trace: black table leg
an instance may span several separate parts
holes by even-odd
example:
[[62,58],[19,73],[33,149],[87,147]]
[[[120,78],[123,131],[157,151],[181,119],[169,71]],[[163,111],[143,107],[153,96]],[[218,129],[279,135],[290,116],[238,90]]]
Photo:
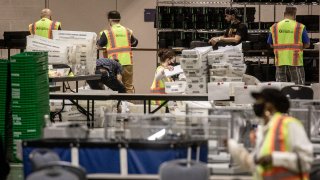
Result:
[[90,129],[91,124],[90,121],[90,116],[89,112],[90,108],[90,100],[87,100],[87,114],[86,112],[87,118],[87,125]]
[[92,124],[91,125],[93,129],[94,126],[94,119],[95,121],[94,116],[94,100],[92,100],[92,116],[91,120]]

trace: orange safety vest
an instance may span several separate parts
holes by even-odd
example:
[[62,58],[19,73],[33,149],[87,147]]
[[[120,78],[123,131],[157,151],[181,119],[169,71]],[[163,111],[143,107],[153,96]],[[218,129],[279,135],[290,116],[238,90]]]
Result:
[[[273,154],[271,152],[277,151],[282,152],[286,152],[290,151],[290,144],[289,140],[288,123],[295,123],[302,124],[298,120],[292,117],[286,116],[279,113],[276,113],[272,119],[270,123],[270,127],[265,137],[265,139],[260,150],[259,155],[260,157]],[[291,171],[283,167],[276,167],[270,166],[264,167],[259,165],[257,167],[257,171],[260,177],[264,180],[308,180],[309,177],[308,173],[303,173],[303,179],[301,179],[300,174]]]
[[[164,78],[159,80],[154,79],[150,89],[150,92],[154,94],[165,94],[165,82],[171,82],[172,80],[171,78],[167,77]],[[151,104],[155,104],[158,105],[163,104],[161,103],[165,101],[157,100],[155,101],[151,101]],[[162,66],[158,66],[156,70],[156,71],[155,75],[156,74],[162,69]]]
[[108,42],[106,46],[106,51],[108,55],[108,58],[113,59],[118,59],[120,64],[123,65],[132,65],[132,58],[131,41],[132,31],[119,24],[114,24],[109,30],[105,30],[100,33],[100,37],[104,31],[107,38]]
[[278,66],[282,66],[286,65],[291,66],[303,66],[303,49],[302,36],[303,30],[305,26],[304,25],[293,20],[287,19],[285,19],[275,24],[270,28],[270,32],[272,33],[274,53],[275,55],[275,65]]
[[30,33],[36,35],[51,39],[52,39],[52,30],[58,30],[59,26],[61,26],[61,23],[56,21],[51,21],[51,20],[47,18],[43,18],[38,21],[34,23],[29,25],[29,29]]

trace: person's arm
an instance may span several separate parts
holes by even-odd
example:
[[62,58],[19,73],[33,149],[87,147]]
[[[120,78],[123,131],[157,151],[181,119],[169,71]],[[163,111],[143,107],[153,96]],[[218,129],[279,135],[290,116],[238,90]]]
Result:
[[131,47],[136,47],[138,44],[138,39],[136,39],[132,34],[131,37]]
[[33,24],[30,24],[29,26],[29,30],[30,34],[33,34],[32,29]]
[[122,83],[122,75],[121,74],[117,74],[117,80]]
[[291,122],[293,123],[288,124],[288,133],[291,149],[292,147],[292,152],[279,152],[277,151],[272,153],[272,165],[276,167],[284,167],[290,170],[297,172],[299,172],[297,160],[297,155],[298,153],[299,157],[303,173],[304,172],[308,172],[311,168],[311,164],[313,161],[313,146],[311,142],[310,142],[302,125],[295,122]]
[[213,46],[223,38],[225,37],[224,34],[223,36],[213,37],[207,42],[211,44],[213,45],[211,46]]
[[103,32],[101,36],[97,42],[97,44],[99,47],[103,47],[107,45],[108,41],[105,33]]
[[122,80],[122,67],[120,63],[119,62],[115,62],[116,66],[115,64],[115,71],[117,80],[121,83],[123,83]]
[[303,48],[305,48],[305,49],[310,47],[310,39],[308,35],[308,33],[305,27],[303,30],[302,36]]
[[272,33],[269,33],[269,34],[267,41],[268,45],[269,44],[271,48],[273,48],[273,44]]
[[156,81],[160,80],[165,77],[164,69],[166,68],[160,67],[162,68],[158,70],[155,75],[155,79]]
[[253,155],[248,152],[242,145],[238,144],[235,140],[231,139],[229,139],[228,142],[228,149],[230,154],[235,162],[239,164],[242,168],[249,171],[253,171],[255,167],[254,159]]
[[220,39],[219,39],[218,43],[220,41],[230,43],[239,43],[240,42],[242,37],[239,35],[235,35],[235,37],[223,37]]
[[220,39],[220,41],[228,43],[233,43],[237,44],[239,43],[247,36],[248,30],[245,24],[240,24],[235,35],[235,37],[224,37]]

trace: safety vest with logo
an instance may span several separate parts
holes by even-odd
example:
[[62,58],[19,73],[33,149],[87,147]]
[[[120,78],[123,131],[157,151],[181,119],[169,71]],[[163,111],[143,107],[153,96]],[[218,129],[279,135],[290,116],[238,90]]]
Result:
[[285,19],[275,24],[270,28],[270,32],[272,33],[274,53],[275,55],[275,65],[278,66],[282,66],[286,65],[291,66],[303,66],[303,49],[302,34],[305,27],[304,25],[293,20],[287,19]]
[[[169,82],[173,81],[170,79],[172,78],[167,77],[163,78],[159,80],[154,79],[152,85],[150,89],[150,92],[154,94],[165,94],[165,82]],[[165,101],[156,100],[158,101],[151,101],[151,104],[155,104],[158,105],[163,104],[161,103]],[[156,70],[156,73],[154,74],[158,74],[163,68],[162,66],[158,66]]]
[[105,34],[108,42],[106,46],[106,50],[108,55],[108,58],[113,59],[118,59],[120,64],[123,65],[132,65],[132,60],[131,41],[132,31],[123,26],[122,27],[120,24],[116,24],[111,27],[111,29],[100,32],[100,37],[104,31]]
[[51,20],[47,18],[43,18],[38,21],[34,23],[29,25],[29,30],[31,34],[33,34],[47,38],[52,39],[52,30],[58,30],[59,26],[61,26],[61,23],[56,21],[51,21]]
[[[259,153],[259,157],[270,155],[275,151],[282,152],[292,152],[290,145],[289,139],[288,124],[291,123],[296,123],[302,126],[301,122],[296,119],[295,118],[280,114],[281,113],[276,113],[271,120],[270,125],[268,132],[267,132]],[[257,177],[257,179],[267,180],[308,180],[309,178],[308,173],[302,173],[303,179],[301,177],[299,173],[291,171],[283,167],[279,167],[265,166],[257,165],[257,174],[260,178]]]

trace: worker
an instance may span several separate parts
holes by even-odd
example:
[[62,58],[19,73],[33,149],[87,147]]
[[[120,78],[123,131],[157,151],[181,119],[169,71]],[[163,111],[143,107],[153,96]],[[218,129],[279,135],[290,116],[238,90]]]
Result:
[[108,14],[108,21],[111,29],[105,30],[100,32],[100,37],[97,43],[98,46],[106,48],[106,53],[105,57],[112,59],[118,59],[122,67],[122,81],[124,84],[127,93],[134,93],[133,76],[133,69],[132,52],[131,47],[137,47],[138,41],[133,35],[133,31],[125,27],[120,24],[121,17],[119,11],[110,11]]
[[126,90],[122,82],[122,68],[118,60],[106,59],[107,58],[96,59],[96,73],[94,74],[101,74],[101,79],[97,80],[86,80],[89,85],[91,89],[104,89],[104,85],[111,89],[111,90],[116,91],[120,93],[126,93]]
[[313,147],[307,136],[303,125],[299,120],[292,117],[287,114],[290,106],[290,104],[286,96],[276,89],[267,88],[258,93],[252,93],[252,95],[255,99],[253,109],[257,117],[262,118],[263,124],[257,128],[256,141],[256,146],[251,154],[241,145],[237,144],[235,140],[230,139],[228,142],[228,148],[230,153],[234,160],[244,168],[253,172],[256,180],[308,180],[308,171],[310,170],[313,159]]
[[281,82],[293,82],[296,84],[305,84],[305,73],[303,65],[303,48],[308,48],[310,45],[310,40],[306,29],[304,25],[295,21],[296,14],[297,8],[293,6],[287,6],[284,13],[284,19],[281,21],[272,25],[270,29],[270,33],[268,38],[268,42],[274,49],[275,58],[276,74],[276,81]]
[[219,45],[216,43],[227,45],[237,45],[246,40],[248,35],[248,30],[247,26],[243,23],[241,23],[241,16],[237,9],[232,7],[229,7],[225,9],[225,19],[226,21],[231,23],[229,27],[225,32],[223,36],[215,37],[211,38],[209,41],[209,43],[213,46]]
[[52,30],[61,30],[61,23],[57,21],[52,21],[52,11],[49,9],[43,9],[41,12],[41,19],[38,21],[34,23],[29,25],[29,29],[30,33],[36,35],[51,39],[52,39]]
[[[169,49],[160,49],[158,53],[159,58],[160,60],[160,64],[157,68],[155,74],[155,76],[150,89],[151,91],[151,93],[158,94],[165,94],[165,82],[170,82],[174,81],[170,78],[172,77],[166,77],[165,74],[165,69],[172,70],[173,70],[173,66],[170,65],[175,57],[175,52]],[[161,105],[163,101],[152,101],[152,104]]]

